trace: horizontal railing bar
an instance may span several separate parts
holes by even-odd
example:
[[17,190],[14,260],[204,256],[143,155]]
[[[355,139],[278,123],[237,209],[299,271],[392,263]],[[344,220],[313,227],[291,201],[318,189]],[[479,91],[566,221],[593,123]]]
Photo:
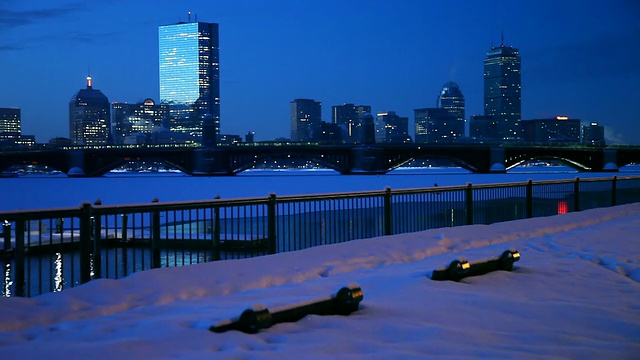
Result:
[[[180,201],[170,202],[156,202],[133,204],[101,205],[93,205],[92,209],[95,215],[108,215],[124,213],[133,213],[157,211],[188,210],[207,208],[216,208],[228,206],[261,205],[268,203],[268,196],[263,197],[256,197],[221,199]],[[0,211],[0,220],[37,220],[43,218],[68,217],[75,217],[79,215],[81,206],[76,207],[24,210]],[[286,195],[277,197],[279,202],[312,201],[330,199],[351,199],[355,198],[381,196],[385,195],[385,189],[355,192],[342,192],[306,195]],[[392,194],[407,194],[465,190],[467,185],[457,185],[455,186],[443,186],[424,188],[402,189],[392,189]],[[519,186],[526,186],[528,182],[514,182],[512,183],[480,184],[472,184],[474,189],[482,189],[501,188]],[[564,180],[546,180],[532,181],[532,185],[545,185],[568,184],[574,183],[576,179],[568,179]],[[613,178],[580,178],[580,183],[609,181]],[[617,176],[617,180],[630,180],[640,178],[629,176]]]

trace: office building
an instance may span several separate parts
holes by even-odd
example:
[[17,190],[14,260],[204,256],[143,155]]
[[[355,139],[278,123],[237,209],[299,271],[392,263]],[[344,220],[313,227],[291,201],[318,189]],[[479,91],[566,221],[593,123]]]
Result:
[[203,143],[215,143],[216,139],[203,139],[203,121],[209,114],[212,118],[215,137],[220,133],[220,86],[219,63],[219,43],[218,24],[201,22],[181,22],[177,24],[160,26],[158,31],[159,45],[159,69],[160,103],[170,105],[170,119],[169,126],[171,131],[189,134],[197,141]]
[[218,137],[218,142],[219,144],[228,145],[235,145],[241,143],[242,143],[242,138],[240,135],[234,134],[220,134]]
[[21,110],[18,108],[0,108],[0,141],[5,140],[17,139],[20,138],[21,132]]
[[408,143],[412,142],[408,132],[408,118],[399,116],[393,111],[389,111],[385,112],[377,113],[376,130],[376,143]]
[[376,142],[376,134],[375,121],[373,115],[370,113],[364,113],[362,124],[363,122],[361,137],[361,143],[368,145],[375,144]]
[[452,143],[464,136],[464,119],[460,119],[445,108],[422,108],[414,110],[415,143]]
[[249,131],[245,136],[245,142],[248,143],[254,143],[255,141],[255,131]]
[[520,124],[521,116],[521,60],[518,49],[502,45],[493,47],[488,51],[484,60],[484,115],[493,117],[497,125],[497,140],[505,141],[516,140],[521,136]]
[[449,82],[444,84],[440,93],[437,100],[437,107],[448,110],[450,114],[456,117],[456,119],[460,120],[464,122],[465,118],[465,101],[464,96],[458,86],[455,82]]
[[540,119],[524,120],[521,122],[522,132],[522,139],[527,142],[546,143],[551,142],[574,143],[580,143],[581,139],[581,121],[578,119],[571,119],[566,116],[557,116],[556,118],[550,119]]
[[99,90],[93,88],[92,83],[92,78],[88,75],[86,88],[78,91],[72,98],[69,104],[69,137],[74,144],[79,145],[99,145],[111,143],[110,106],[108,98]]
[[[133,104],[117,102],[112,103],[111,108],[114,143],[118,144],[137,143],[141,135],[146,135],[166,129],[168,129],[169,119],[169,106],[166,104],[157,104],[149,98],[140,103]],[[148,143],[153,141],[144,141]]]
[[469,125],[469,133],[468,135],[471,140],[475,142],[497,142],[499,137],[498,136],[498,123],[493,116],[473,115],[470,120]]
[[295,99],[290,104],[290,119],[291,141],[298,142],[312,141],[313,137],[313,132],[316,127],[320,126],[321,120],[321,103],[310,99]]
[[604,127],[600,125],[596,122],[592,122],[588,125],[582,126],[582,143],[586,145],[598,146],[602,146],[606,145],[604,133]]
[[371,107],[366,105],[357,105],[346,103],[342,105],[332,106],[332,121],[343,129],[342,133],[342,137],[345,142],[354,143],[360,142],[362,138],[363,120],[365,114],[371,112]]

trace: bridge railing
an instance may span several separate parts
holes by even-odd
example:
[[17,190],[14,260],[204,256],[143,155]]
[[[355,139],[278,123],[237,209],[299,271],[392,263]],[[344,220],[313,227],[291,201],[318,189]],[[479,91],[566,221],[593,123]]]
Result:
[[1,232],[0,262],[5,276],[0,284],[2,296],[33,296],[48,292],[60,291],[99,278],[118,279],[135,272],[154,268],[179,266],[212,261],[260,256],[365,238],[472,224],[484,224],[558,214],[640,201],[640,177],[615,177],[611,178],[563,180],[422,188],[297,196],[277,196],[273,194],[266,198],[216,199],[202,201],[116,205],[84,204],[80,207],[24,211],[0,212]]

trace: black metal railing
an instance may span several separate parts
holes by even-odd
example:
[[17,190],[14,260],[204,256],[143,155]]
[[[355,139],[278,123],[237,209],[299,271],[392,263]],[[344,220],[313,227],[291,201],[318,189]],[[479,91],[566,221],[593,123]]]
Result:
[[218,199],[201,201],[120,205],[109,206],[85,203],[81,207],[23,211],[0,212],[2,227],[0,262],[3,267],[2,296],[33,296],[76,286],[98,278],[118,279],[135,272],[154,268],[179,266],[212,261],[260,256],[365,238],[419,231],[436,228],[475,224],[485,224],[558,214],[640,201],[640,177],[615,177],[595,179],[584,179],[439,187],[412,189],[371,191],[298,196],[277,196],[273,194],[266,198]]

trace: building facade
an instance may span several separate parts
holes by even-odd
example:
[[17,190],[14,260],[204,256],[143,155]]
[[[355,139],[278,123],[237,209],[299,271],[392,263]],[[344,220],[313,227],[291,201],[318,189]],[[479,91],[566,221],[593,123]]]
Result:
[[189,134],[199,142],[206,143],[212,143],[217,139],[203,139],[203,122],[206,116],[212,116],[216,137],[220,132],[220,85],[219,62],[219,28],[217,23],[193,22],[181,22],[177,24],[160,26],[158,31],[159,45],[159,69],[160,103],[169,105],[170,111],[170,117],[169,126],[171,131]]
[[547,143],[552,142],[577,143],[581,143],[581,121],[578,119],[570,119],[566,116],[558,116],[553,119],[539,119],[525,120],[521,122],[522,132],[522,139],[527,142]]
[[111,104],[111,110],[113,129],[113,138],[115,144],[137,143],[137,139],[139,139],[141,134],[146,135],[167,129],[169,124],[169,106],[166,104],[157,104],[149,98],[140,103],[134,104],[115,102]]
[[18,108],[0,108],[0,141],[11,140],[16,140],[20,138],[21,132],[21,110]]
[[317,102],[311,99],[295,99],[290,104],[290,119],[291,141],[297,142],[312,141],[313,139],[313,132],[321,123],[321,102]]
[[464,96],[461,91],[458,85],[454,82],[449,82],[444,84],[440,93],[437,100],[437,107],[445,109],[449,111],[458,120],[465,121],[465,101]]
[[507,141],[512,140],[517,140],[521,135],[520,123],[521,117],[521,60],[518,49],[512,47],[508,47],[503,45],[497,47],[493,47],[488,51],[484,60],[484,115],[493,117],[497,124],[497,140]]
[[376,143],[376,134],[375,121],[373,115],[370,113],[365,113],[363,116],[363,123],[361,137],[362,135],[361,142],[362,143],[367,145],[371,145]]
[[345,142],[354,143],[360,142],[362,138],[363,124],[364,115],[371,112],[371,106],[363,105],[357,105],[346,103],[342,105],[332,106],[332,122],[343,128],[342,137]]
[[469,125],[469,131],[468,135],[471,140],[475,142],[494,142],[498,141],[498,124],[493,116],[473,115],[470,120]]
[[399,116],[393,111],[388,111],[386,112],[381,112],[377,114],[376,129],[376,143],[411,143],[412,141],[408,132],[408,118]]
[[605,137],[604,132],[604,127],[600,125],[596,122],[592,122],[588,125],[582,126],[582,140],[583,144],[587,145],[598,146],[602,146],[606,145]]
[[110,104],[108,98],[99,90],[92,88],[92,79],[89,75],[86,88],[78,91],[72,98],[69,104],[69,137],[74,144],[79,145],[97,145],[108,144],[112,142],[111,134],[110,115]]
[[422,108],[418,109],[414,109],[415,143],[452,143],[464,136],[464,119],[460,119],[445,108]]

